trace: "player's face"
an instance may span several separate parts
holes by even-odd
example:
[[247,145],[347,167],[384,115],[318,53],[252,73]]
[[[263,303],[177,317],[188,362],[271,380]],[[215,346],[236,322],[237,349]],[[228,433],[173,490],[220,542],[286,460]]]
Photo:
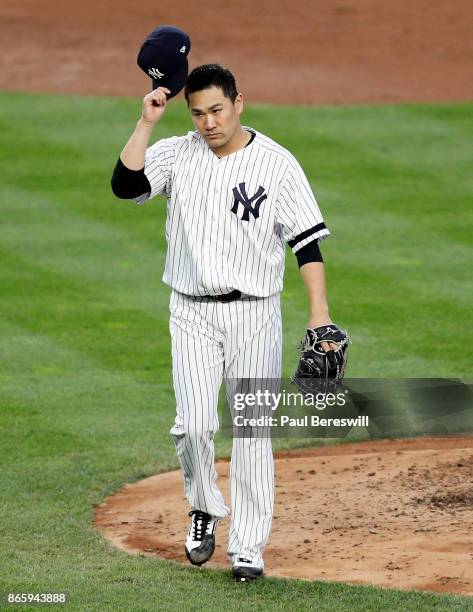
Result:
[[225,148],[240,130],[240,115],[243,109],[243,97],[240,92],[233,103],[230,98],[225,96],[221,88],[213,86],[210,88],[189,94],[189,107],[194,125],[201,135],[206,141],[210,148],[217,150]]

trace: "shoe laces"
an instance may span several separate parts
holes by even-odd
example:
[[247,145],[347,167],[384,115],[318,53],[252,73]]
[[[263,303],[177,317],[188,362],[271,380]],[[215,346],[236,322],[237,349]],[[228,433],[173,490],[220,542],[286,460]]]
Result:
[[193,510],[189,512],[189,516],[193,516],[192,523],[192,536],[195,541],[201,541],[207,530],[209,522],[213,519],[209,514],[199,510]]

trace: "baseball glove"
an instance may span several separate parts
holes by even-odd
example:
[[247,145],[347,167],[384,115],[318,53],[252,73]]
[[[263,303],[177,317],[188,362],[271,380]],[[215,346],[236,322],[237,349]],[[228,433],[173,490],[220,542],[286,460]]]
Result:
[[[300,360],[292,381],[300,390],[306,393],[314,393],[322,391],[333,390],[343,378],[348,358],[349,337],[346,331],[342,330],[335,324],[329,324],[312,329],[308,328],[305,336],[300,345]],[[326,352],[320,345],[324,342],[330,342],[337,343],[338,347],[336,350],[331,349]]]

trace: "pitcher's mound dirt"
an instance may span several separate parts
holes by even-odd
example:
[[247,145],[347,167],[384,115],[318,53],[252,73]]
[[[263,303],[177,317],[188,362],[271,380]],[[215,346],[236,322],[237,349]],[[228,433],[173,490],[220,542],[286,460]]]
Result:
[[[473,595],[473,437],[454,437],[368,442],[277,453],[276,458],[276,505],[272,531],[265,554],[266,574],[270,576],[294,577]],[[179,470],[154,476],[133,484],[127,484],[95,509],[94,524],[114,545],[130,553],[161,557],[186,562],[183,543],[188,526],[187,503],[183,495],[183,481]],[[217,550],[207,567],[229,567],[225,556],[229,519],[218,527]],[[229,462],[220,461],[217,465],[220,486],[229,504]]]

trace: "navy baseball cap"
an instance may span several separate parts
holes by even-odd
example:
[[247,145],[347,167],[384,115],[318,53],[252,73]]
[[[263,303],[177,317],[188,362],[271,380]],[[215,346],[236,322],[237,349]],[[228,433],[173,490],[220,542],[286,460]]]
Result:
[[187,56],[191,47],[191,42],[187,33],[177,27],[165,25],[157,28],[150,33],[144,42],[138,54],[137,62],[140,68],[152,79],[153,90],[161,86],[167,88],[172,92],[166,96],[170,98],[178,94],[184,86],[188,75],[188,65]]

